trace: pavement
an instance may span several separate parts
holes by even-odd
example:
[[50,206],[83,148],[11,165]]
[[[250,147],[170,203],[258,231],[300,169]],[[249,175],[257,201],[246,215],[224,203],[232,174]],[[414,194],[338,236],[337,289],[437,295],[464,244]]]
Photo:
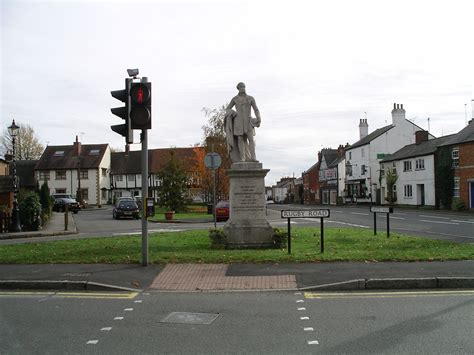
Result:
[[[323,291],[346,290],[443,289],[474,288],[474,260],[462,261],[428,262],[335,262],[268,264],[174,264],[142,266],[135,264],[114,265],[108,264],[58,264],[20,265],[0,264],[0,290],[5,289],[124,291],[189,292],[251,290],[316,290]],[[0,234],[0,238],[31,238],[78,233],[73,218],[69,215],[68,230],[64,230],[64,213],[54,213],[47,225],[42,231]]]

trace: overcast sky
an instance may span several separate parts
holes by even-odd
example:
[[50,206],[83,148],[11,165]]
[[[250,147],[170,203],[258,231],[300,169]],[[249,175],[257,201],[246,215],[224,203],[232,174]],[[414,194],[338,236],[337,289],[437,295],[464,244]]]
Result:
[[[127,68],[136,68],[153,83],[153,128],[149,134],[149,148],[187,147],[203,141],[202,127],[206,122],[202,107],[215,108],[227,103],[237,92],[235,86],[240,80],[246,83],[248,93],[255,98],[262,116],[262,124],[256,133],[257,157],[270,172],[265,182],[268,186],[284,176],[300,175],[315,163],[318,149],[357,142],[359,118],[368,118],[369,132],[390,123],[393,103],[403,103],[407,117],[426,130],[429,116],[431,133],[438,136],[454,133],[464,128],[466,105],[468,120],[472,116],[471,101],[474,97],[474,49],[473,30],[474,4],[473,0],[427,1],[295,1],[19,1],[1,0],[1,132],[14,119],[19,123],[32,125],[42,144],[57,145],[72,144],[77,134],[84,144],[105,143],[124,149],[124,138],[110,130],[110,125],[123,123],[120,119],[110,113],[110,108],[121,106],[120,102],[111,97],[110,91],[123,89]],[[131,149],[141,149],[136,143]]]

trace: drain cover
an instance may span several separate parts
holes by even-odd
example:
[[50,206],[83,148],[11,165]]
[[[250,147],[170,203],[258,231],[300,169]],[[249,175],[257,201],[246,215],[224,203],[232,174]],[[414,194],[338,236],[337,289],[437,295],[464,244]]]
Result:
[[173,312],[160,321],[160,323],[167,323],[190,324],[199,324],[208,325],[212,323],[220,314],[199,313],[179,312]]

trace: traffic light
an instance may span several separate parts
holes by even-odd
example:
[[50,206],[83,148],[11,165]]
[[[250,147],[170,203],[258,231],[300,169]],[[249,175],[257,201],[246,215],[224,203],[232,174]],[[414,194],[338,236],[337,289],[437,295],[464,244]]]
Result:
[[125,81],[125,89],[121,90],[111,91],[111,95],[115,98],[125,103],[125,107],[119,107],[110,109],[112,113],[125,120],[125,123],[111,126],[111,129],[115,132],[125,137],[126,144],[130,144],[133,143],[133,131],[130,124],[130,87],[132,79],[127,78]]
[[131,104],[130,113],[131,129],[151,129],[151,82],[139,82],[133,83],[132,81],[130,92],[130,106]]

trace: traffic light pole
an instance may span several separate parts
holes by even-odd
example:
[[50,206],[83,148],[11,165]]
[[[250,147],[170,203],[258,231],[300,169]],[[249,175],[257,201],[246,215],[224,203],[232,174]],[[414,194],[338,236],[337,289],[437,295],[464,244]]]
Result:
[[141,173],[142,177],[142,266],[148,266],[149,262],[148,253],[148,230],[147,215],[146,210],[147,208],[146,203],[146,199],[148,196],[148,154],[147,129],[143,129],[141,132],[142,154],[141,158],[142,164],[142,169]]

